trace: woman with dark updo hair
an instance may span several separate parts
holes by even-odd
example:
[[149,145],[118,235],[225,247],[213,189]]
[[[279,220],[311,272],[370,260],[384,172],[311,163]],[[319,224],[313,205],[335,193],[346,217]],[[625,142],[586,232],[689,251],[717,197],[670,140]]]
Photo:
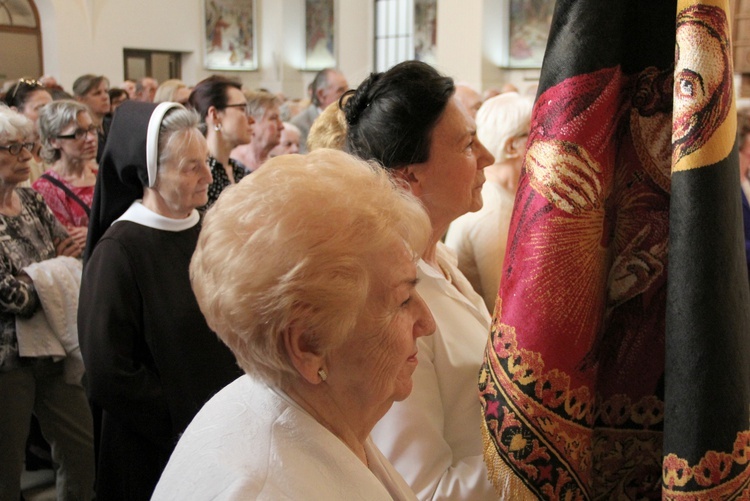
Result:
[[455,255],[440,241],[452,221],[463,214],[482,208],[483,169],[494,162],[493,157],[477,138],[474,120],[454,95],[455,87],[452,79],[441,75],[428,64],[408,60],[383,73],[374,73],[361,84],[344,106],[348,127],[346,149],[364,159],[378,161],[395,177],[403,181],[425,206],[432,225],[430,242],[418,263],[418,291],[432,312],[438,327],[433,337],[417,339],[419,363],[413,376],[414,386],[411,395],[402,402],[396,402],[373,430],[372,436],[376,444],[411,486],[419,499],[462,499],[485,500],[498,498],[487,478],[480,430],[481,414],[475,389],[477,376],[490,327],[490,316],[484,302],[458,268]]

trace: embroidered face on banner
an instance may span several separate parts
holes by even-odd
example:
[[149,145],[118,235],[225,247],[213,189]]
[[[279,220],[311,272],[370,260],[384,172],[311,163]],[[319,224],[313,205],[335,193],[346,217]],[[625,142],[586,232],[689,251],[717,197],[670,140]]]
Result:
[[[674,80],[674,116],[672,137],[674,170],[683,170],[712,164],[726,157],[732,146],[726,138],[734,135],[716,134],[720,127],[736,127],[735,113],[729,113],[729,104],[732,96],[732,69],[728,22],[724,10],[718,7],[702,4],[689,6],[678,13],[676,24],[675,67]],[[686,159],[694,153],[694,159]]]

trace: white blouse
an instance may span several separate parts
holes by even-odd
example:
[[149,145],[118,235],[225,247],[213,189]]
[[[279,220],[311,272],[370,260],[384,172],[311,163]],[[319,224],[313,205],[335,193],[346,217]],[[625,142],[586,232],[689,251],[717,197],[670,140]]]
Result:
[[435,335],[418,338],[418,365],[413,377],[413,391],[405,401],[395,403],[370,434],[375,443],[415,492],[420,500],[497,500],[494,489],[487,477],[487,470],[483,460],[481,429],[482,414],[478,396],[477,379],[490,329],[491,318],[483,301],[457,268],[455,256],[442,244],[438,244],[437,259],[443,269],[451,275],[451,284],[443,274],[422,260],[418,264],[418,291],[432,312],[437,326]]
[[320,424],[287,395],[248,376],[241,376],[208,401],[184,432],[155,490],[152,500],[297,500],[304,499],[378,501],[402,500],[409,501],[416,499],[410,488],[368,438],[364,445],[370,469],[337,437]]

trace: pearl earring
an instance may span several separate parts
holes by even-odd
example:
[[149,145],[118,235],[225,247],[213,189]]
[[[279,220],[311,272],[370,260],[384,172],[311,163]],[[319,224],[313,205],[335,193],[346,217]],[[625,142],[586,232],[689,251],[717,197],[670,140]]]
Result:
[[219,130],[220,132],[222,128],[222,124],[220,123],[214,125],[214,130],[218,132]]

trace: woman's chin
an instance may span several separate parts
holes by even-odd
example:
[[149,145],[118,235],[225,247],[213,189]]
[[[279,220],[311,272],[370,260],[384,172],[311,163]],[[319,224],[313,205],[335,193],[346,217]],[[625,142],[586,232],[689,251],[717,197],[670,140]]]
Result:
[[205,206],[208,202],[207,192],[196,198],[196,200],[192,208],[195,209]]
[[409,375],[408,379],[404,381],[398,381],[395,390],[394,388],[393,398],[393,402],[399,402],[404,400],[411,394],[413,386],[412,375]]

